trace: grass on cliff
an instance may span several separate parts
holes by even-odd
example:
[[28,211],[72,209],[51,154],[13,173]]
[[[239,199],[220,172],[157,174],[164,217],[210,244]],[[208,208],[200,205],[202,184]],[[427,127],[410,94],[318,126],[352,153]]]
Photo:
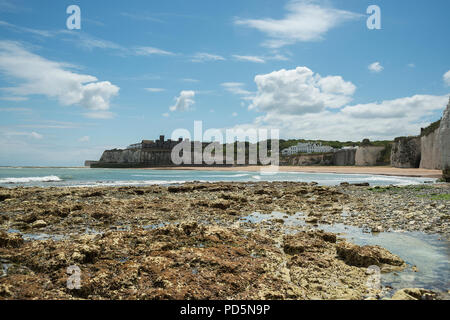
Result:
[[423,129],[421,133],[421,137],[427,136],[432,133],[437,129],[439,128],[441,119],[437,121],[432,123],[427,127]]

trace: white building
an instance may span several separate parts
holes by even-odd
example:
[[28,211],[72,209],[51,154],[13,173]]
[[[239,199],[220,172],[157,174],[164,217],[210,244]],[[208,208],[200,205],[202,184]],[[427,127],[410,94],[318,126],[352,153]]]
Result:
[[336,151],[330,146],[325,146],[320,143],[315,143],[309,142],[307,143],[298,143],[298,144],[282,150],[282,155],[292,155],[300,153],[323,153]]

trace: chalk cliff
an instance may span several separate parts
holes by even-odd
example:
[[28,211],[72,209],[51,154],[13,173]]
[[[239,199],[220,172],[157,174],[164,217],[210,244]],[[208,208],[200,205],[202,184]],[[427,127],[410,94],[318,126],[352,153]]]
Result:
[[285,165],[307,166],[322,165],[333,165],[333,154],[327,153],[323,153],[325,154],[305,154],[289,156],[289,157],[284,159],[280,164]]
[[337,166],[351,166],[355,165],[355,161],[356,149],[344,149],[338,151],[334,153],[333,164]]
[[442,119],[431,124],[426,128],[422,128],[420,137],[396,138],[394,142],[393,149],[391,155],[391,165],[395,167],[405,168],[412,167],[417,163],[417,159],[420,159],[419,167],[425,169],[443,170],[445,178],[449,179],[450,172],[450,100],[443,115]]
[[393,145],[391,153],[391,164],[393,167],[404,168],[417,168],[420,166],[421,156],[421,137],[400,137],[395,139]]
[[442,169],[441,164],[442,161],[441,156],[441,149],[439,140],[440,134],[439,135],[440,129],[438,126],[434,131],[423,133],[421,139],[421,155],[420,168],[429,169]]
[[99,161],[95,163],[91,164],[91,167],[134,167],[157,166],[172,165],[171,156],[170,150],[154,150],[132,149],[116,149],[112,150],[108,150],[104,151]]
[[450,182],[450,98],[449,102],[445,111],[442,118],[439,129],[439,143],[441,150],[441,165],[443,172],[443,178],[448,182]]
[[355,156],[355,165],[358,166],[374,166],[378,164],[381,164],[381,159],[382,153],[385,149],[385,147],[381,146],[362,146],[357,149]]

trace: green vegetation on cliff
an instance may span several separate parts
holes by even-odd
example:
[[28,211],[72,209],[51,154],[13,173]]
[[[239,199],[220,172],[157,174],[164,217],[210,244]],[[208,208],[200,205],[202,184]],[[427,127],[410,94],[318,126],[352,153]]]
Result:
[[422,129],[421,133],[421,137],[427,136],[432,133],[439,128],[441,120],[439,120],[437,121],[432,123],[427,127],[423,129]]

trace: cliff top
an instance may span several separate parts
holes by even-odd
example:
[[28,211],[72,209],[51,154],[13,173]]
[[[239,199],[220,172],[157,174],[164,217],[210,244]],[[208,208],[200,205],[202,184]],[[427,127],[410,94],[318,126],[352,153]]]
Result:
[[438,121],[431,123],[428,127],[424,128],[422,128],[420,137],[427,136],[432,133],[439,128],[441,120],[440,118]]

